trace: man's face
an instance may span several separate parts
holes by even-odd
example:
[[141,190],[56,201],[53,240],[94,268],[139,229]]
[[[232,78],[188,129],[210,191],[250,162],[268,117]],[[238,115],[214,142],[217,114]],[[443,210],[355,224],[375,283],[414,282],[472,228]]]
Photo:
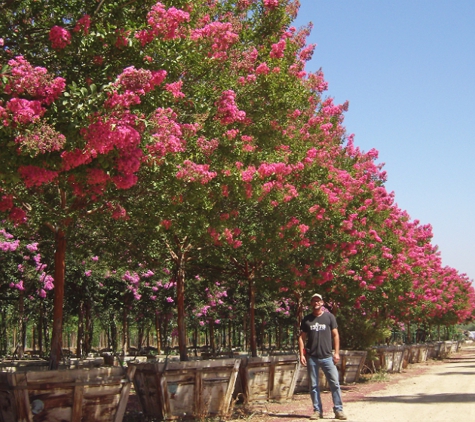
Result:
[[315,297],[311,299],[311,306],[313,310],[319,310],[323,305],[323,300],[317,297]]

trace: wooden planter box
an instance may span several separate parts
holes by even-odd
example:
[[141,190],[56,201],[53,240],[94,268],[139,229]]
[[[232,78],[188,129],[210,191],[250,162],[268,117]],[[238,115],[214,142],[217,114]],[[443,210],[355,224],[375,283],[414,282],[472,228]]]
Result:
[[403,366],[404,358],[404,354],[405,346],[381,346],[375,348],[377,358],[374,363],[377,370],[381,370],[389,372],[401,372]]
[[413,345],[406,345],[404,348],[402,364],[402,369],[407,369],[413,358],[415,351],[415,349]]
[[452,350],[452,342],[450,341],[437,341],[435,344],[435,349],[434,347],[435,353],[435,358],[442,359],[444,359],[448,357]]
[[340,353],[340,361],[337,366],[339,370],[340,374],[340,382],[344,384],[352,383],[357,382],[359,378],[367,356],[367,351],[363,351],[341,350]]
[[232,393],[233,393],[241,361],[240,359],[219,359],[215,360],[181,362],[177,361],[170,361],[162,363],[129,363],[129,366],[136,368],[134,379],[135,390],[145,415],[149,417],[167,420],[186,418],[204,418],[210,416],[227,417],[231,412]]
[[[347,384],[354,383],[358,381],[367,356],[367,351],[340,350],[340,362],[336,365],[339,373],[339,380],[341,384]],[[308,368],[300,365],[299,368],[295,391],[296,393],[307,392],[309,391],[309,382],[307,369]],[[319,371],[319,386],[321,390],[329,390],[329,386],[325,376],[322,370]]]
[[418,362],[427,362],[427,361],[429,357],[429,348],[427,344],[421,344],[420,347],[419,354],[419,358]]
[[45,370],[15,370],[11,372],[0,372],[0,422],[110,422],[121,422],[125,411],[134,372],[133,368],[126,371],[121,368],[95,368],[93,369],[70,369],[49,371]]
[[298,375],[299,363],[299,358],[297,354],[287,355],[260,357],[251,357],[243,358],[239,373],[239,379],[233,396],[238,397],[242,395],[245,403],[250,403],[258,401],[266,401],[270,400],[283,401],[292,399],[294,393]]

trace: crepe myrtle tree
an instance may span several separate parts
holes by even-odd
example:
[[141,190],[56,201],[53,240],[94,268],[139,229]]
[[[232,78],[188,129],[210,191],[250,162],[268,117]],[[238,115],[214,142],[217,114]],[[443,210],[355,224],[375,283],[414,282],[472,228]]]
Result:
[[[216,1],[119,2],[52,1],[42,5],[32,0],[5,4],[0,22],[2,35],[2,79],[0,113],[2,121],[1,184],[1,210],[18,224],[27,221],[31,226],[48,225],[54,235],[56,244],[55,267],[55,299],[50,367],[57,368],[60,353],[64,288],[66,241],[71,223],[87,213],[110,212],[117,218],[126,218],[126,211],[117,201],[117,193],[137,184],[139,170],[145,165],[159,168],[169,157],[179,154],[176,178],[191,182],[205,183],[215,177],[215,171],[209,169],[210,164],[193,161],[202,158],[185,154],[187,142],[194,142],[206,154],[216,148],[216,136],[252,123],[237,105],[234,86],[252,84],[259,74],[281,74],[297,83],[301,78],[302,64],[294,54],[284,53],[292,37],[288,23],[296,9],[291,1]],[[182,263],[188,249],[186,236],[178,241],[178,256],[174,250],[178,280],[184,280]],[[280,62],[272,67],[258,59],[261,49],[265,57]],[[228,144],[220,150],[233,149],[232,135],[227,135]],[[178,304],[182,303],[183,291],[179,287]],[[29,199],[33,195],[40,200],[33,205]],[[179,326],[184,336],[183,321],[179,319]]]
[[[152,243],[158,238],[162,249],[168,249],[177,285],[178,330],[181,359],[186,359],[184,312],[184,290],[187,268],[204,247],[213,246],[216,236],[226,238],[226,242],[236,249],[242,244],[238,234],[239,227],[231,227],[225,216],[239,213],[239,204],[243,203],[243,208],[262,207],[259,203],[266,183],[280,177],[279,173],[297,171],[301,164],[288,163],[289,128],[298,116],[298,109],[312,106],[310,84],[319,83],[319,77],[312,78],[303,71],[305,62],[310,57],[313,46],[305,46],[306,30],[298,31],[289,25],[295,13],[294,2],[254,2],[242,1],[235,4],[235,14],[230,14],[231,2],[212,3],[214,19],[223,18],[224,26],[213,21],[194,33],[194,38],[201,39],[207,34],[221,35],[220,42],[204,43],[199,63],[188,64],[197,72],[185,72],[180,80],[180,90],[172,109],[160,110],[156,118],[161,130],[158,136],[161,142],[160,157],[150,161],[140,169],[140,182],[128,191],[131,206],[127,206],[129,216],[155,235],[149,239]],[[272,190],[276,200],[285,201],[293,196],[294,191],[292,183],[279,184]],[[144,42],[144,49],[150,48],[151,54],[157,47],[146,38]],[[212,102],[199,102],[203,98],[211,98]],[[172,148],[176,153],[170,154]]]
[[19,336],[14,352],[19,358],[23,358],[26,345],[26,334],[27,322],[35,318],[35,314],[38,315],[38,326],[39,350],[43,353],[43,327],[41,315],[44,305],[43,301],[47,297],[47,293],[53,289],[53,278],[48,267],[48,255],[40,245],[41,240],[38,236],[30,237],[22,230],[17,230],[6,221],[0,229],[0,301],[15,301],[16,305],[17,325]]

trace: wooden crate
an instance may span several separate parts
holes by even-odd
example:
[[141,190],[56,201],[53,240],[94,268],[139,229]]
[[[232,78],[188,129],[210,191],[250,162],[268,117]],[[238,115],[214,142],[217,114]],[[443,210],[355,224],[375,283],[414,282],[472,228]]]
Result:
[[73,369],[46,371],[31,371],[0,372],[0,422],[121,422],[125,411],[134,372],[134,367],[127,371],[121,368],[96,368],[92,369]]
[[375,352],[377,358],[374,363],[377,370],[381,370],[389,372],[401,372],[403,367],[404,359],[404,354],[405,346],[382,346],[374,348]]
[[273,400],[280,401],[292,399],[294,393],[298,375],[299,363],[298,354],[288,355],[260,357],[251,357],[243,358],[241,364],[239,381],[236,386],[235,396],[242,394],[245,403]]
[[[365,351],[341,350],[340,353],[340,362],[336,365],[339,373],[339,380],[341,384],[348,384],[357,382],[360,376],[361,372],[366,360],[367,352]],[[307,368],[301,365],[299,365],[298,374],[295,390],[296,393],[307,392],[309,391],[309,382]],[[319,372],[319,386],[321,390],[329,390],[329,386],[325,376],[321,369]]]
[[344,384],[357,382],[359,378],[367,356],[367,351],[340,350],[340,361],[337,365],[340,375],[340,382]]
[[210,416],[228,417],[232,409],[232,395],[238,374],[241,359],[217,359],[215,360],[191,361],[184,362],[174,361],[150,363],[130,363],[129,365],[136,368],[134,380],[135,390],[146,416],[156,418],[168,420],[183,418],[202,418]]

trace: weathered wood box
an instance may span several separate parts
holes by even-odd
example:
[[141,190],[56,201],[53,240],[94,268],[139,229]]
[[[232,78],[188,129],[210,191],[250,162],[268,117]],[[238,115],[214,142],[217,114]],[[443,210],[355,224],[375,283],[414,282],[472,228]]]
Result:
[[292,399],[294,392],[298,373],[299,359],[297,354],[290,355],[259,357],[251,357],[243,358],[241,363],[239,379],[234,394],[236,398],[241,395],[245,403],[273,400],[280,401]]
[[[341,384],[347,384],[357,382],[359,378],[367,356],[367,351],[340,350],[340,362],[336,365],[339,373],[339,380]],[[307,368],[301,365],[299,368],[299,372],[295,392],[309,392],[309,382]],[[323,390],[328,390],[329,388],[326,378],[322,370],[319,370],[319,387]]]
[[127,371],[121,368],[68,369],[64,370],[31,370],[23,371],[13,367],[11,372],[0,372],[0,422],[121,422],[125,411],[135,369],[131,368]]
[[203,418],[211,416],[228,417],[232,409],[232,395],[235,385],[241,361],[240,359],[218,359],[216,360],[190,361],[184,362],[174,361],[150,363],[129,363],[129,366],[136,368],[134,380],[135,390],[145,415],[150,417],[168,420],[187,418]]
[[401,372],[403,367],[405,346],[380,346],[375,348],[374,349],[376,357],[374,363],[376,370],[381,370],[389,372]]

